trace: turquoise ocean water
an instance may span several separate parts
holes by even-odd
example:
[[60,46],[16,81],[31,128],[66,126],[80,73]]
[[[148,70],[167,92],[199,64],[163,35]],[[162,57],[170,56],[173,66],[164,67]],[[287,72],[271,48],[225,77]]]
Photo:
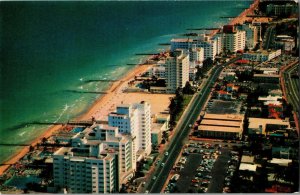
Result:
[[66,121],[83,113],[100,95],[95,93],[84,93],[105,91],[110,83],[98,82],[85,82],[92,79],[116,79],[123,75],[133,67],[127,63],[137,63],[141,61],[140,57],[133,54],[141,52],[155,52],[167,49],[157,44],[167,42],[181,33],[185,33],[187,28],[216,27],[227,23],[229,19],[221,19],[220,16],[237,16],[251,1],[237,1],[142,1],[112,2],[108,1],[64,2],[0,2],[0,34],[1,54],[0,84],[1,88],[0,99],[0,162],[7,160],[20,147],[14,146],[6,146],[2,144],[21,144],[28,143],[45,131],[48,126],[30,125],[33,121],[43,122]]

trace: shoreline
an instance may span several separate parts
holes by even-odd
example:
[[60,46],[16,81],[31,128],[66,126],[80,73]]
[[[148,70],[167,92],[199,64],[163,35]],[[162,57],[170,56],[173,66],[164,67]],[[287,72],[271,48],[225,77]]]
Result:
[[[122,93],[122,89],[127,84],[126,80],[127,81],[131,80],[135,76],[144,72],[148,69],[154,65],[148,65],[139,64],[126,72],[124,76],[119,79],[119,80],[114,82],[110,85],[106,91],[108,93],[103,95],[91,104],[84,113],[77,117],[74,117],[75,120],[89,120],[102,108],[103,104],[107,103],[116,95]],[[29,152],[29,147],[31,146],[35,147],[41,140],[43,138],[48,138],[62,127],[62,125],[54,125],[49,128],[43,133],[31,142],[30,146],[26,146],[21,149],[16,151],[14,155],[6,161],[0,165],[0,176],[4,174],[12,165],[16,163],[22,158]],[[233,24],[241,22],[247,19],[246,15],[255,8],[258,4],[259,0],[254,0],[248,9],[246,9],[240,14],[235,18],[231,20],[228,24]],[[219,30],[215,30],[210,33],[212,35],[216,34]]]
[[[135,76],[144,72],[153,65],[144,65],[140,64],[128,70],[123,77],[122,77],[117,81],[112,82],[112,83],[106,90],[107,94],[105,94],[100,97],[89,106],[84,113],[76,117],[74,117],[74,120],[90,120],[94,113],[98,110],[99,110],[100,105],[106,103],[111,97],[115,95],[115,92],[119,89],[125,84]],[[30,142],[30,146],[25,146],[21,149],[20,150],[16,150],[15,155],[12,155],[12,157],[5,161],[0,166],[0,176],[4,174],[6,170],[8,170],[12,165],[16,163],[22,158],[29,152],[29,147],[31,146],[35,147],[38,143],[40,143],[43,138],[47,138],[51,137],[54,133],[61,129],[62,125],[52,125],[52,126],[45,130],[46,131]]]

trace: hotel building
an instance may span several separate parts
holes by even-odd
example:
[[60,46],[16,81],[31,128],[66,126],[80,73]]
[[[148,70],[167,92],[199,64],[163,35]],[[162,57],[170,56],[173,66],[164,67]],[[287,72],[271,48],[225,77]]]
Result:
[[245,43],[248,48],[249,49],[253,49],[256,45],[258,42],[257,36],[258,32],[257,31],[257,27],[253,25],[250,23],[247,23],[237,26],[238,29],[242,31],[245,31],[246,35],[246,38]]
[[188,39],[172,39],[171,42],[171,51],[175,51],[177,49],[183,49],[188,50],[194,47],[193,45],[196,45],[197,48],[203,48],[204,52],[203,50],[204,59],[210,58],[213,60],[214,60],[216,55],[221,52],[220,44],[221,39],[217,37],[211,38],[210,36],[202,35],[198,37],[195,40],[187,38]]
[[166,78],[167,92],[170,93],[175,93],[175,92],[178,87],[183,88],[185,85],[189,80],[189,54],[184,54],[183,50],[179,50],[172,51],[169,57],[167,57],[166,62]]
[[54,186],[59,189],[65,189],[69,193],[112,193],[118,191],[117,186],[117,165],[117,154],[104,151],[104,144],[100,144],[95,147],[89,147],[84,149],[80,149],[67,147],[63,147],[58,150],[53,156],[54,180]]
[[189,61],[191,62],[195,62],[196,65],[202,65],[204,60],[204,49],[200,47],[196,47],[196,46],[194,43],[191,48],[189,50]]
[[121,105],[117,107],[117,112],[109,114],[109,125],[101,125],[95,124],[81,132],[73,136],[71,140],[71,147],[64,147],[55,152],[53,156],[54,184],[55,190],[62,192],[63,190],[67,193],[114,193],[120,191],[122,183],[126,182],[127,178],[136,170],[136,163],[141,157],[151,154],[151,119],[150,104],[144,102],[128,105]]
[[[118,131],[122,134],[126,134],[130,136],[132,140],[133,148],[132,157],[134,162],[138,161],[141,158],[150,154],[151,152],[151,107],[149,103],[143,101],[139,103],[128,105],[122,104],[117,107],[116,112],[109,113],[108,120],[108,124],[114,127],[118,127]],[[134,163],[133,167],[134,171],[136,166]]]
[[222,38],[223,43],[222,45],[225,50],[232,52],[236,52],[239,50],[244,50],[246,42],[246,32],[237,30],[235,28],[233,25],[225,25],[223,28],[223,40]]
[[82,132],[77,134],[72,138],[71,147],[63,147],[53,154],[53,162],[54,186],[59,192],[63,189],[68,193],[111,193],[120,191],[122,181],[128,174],[132,173],[132,168],[134,163],[132,159],[132,143],[130,139],[118,133],[118,129],[114,127],[110,127],[106,125],[94,125],[93,127],[87,128]]
[[279,50],[268,51],[264,50],[253,52],[251,52],[243,53],[242,58],[246,60],[262,62],[271,60],[281,55],[281,49],[277,49]]
[[267,4],[266,13],[267,15],[271,15],[280,16],[285,15],[283,16],[288,16],[292,14],[296,14],[298,11],[298,6],[290,4],[278,5],[273,4],[269,4],[268,6]]

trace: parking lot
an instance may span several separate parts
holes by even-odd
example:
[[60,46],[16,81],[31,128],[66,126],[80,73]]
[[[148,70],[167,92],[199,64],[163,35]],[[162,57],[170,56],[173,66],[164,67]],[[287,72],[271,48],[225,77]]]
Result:
[[168,193],[200,193],[202,192],[215,193],[230,192],[231,179],[238,166],[238,154],[230,149],[227,144],[220,142],[209,142],[211,143],[203,142],[192,142],[186,145],[183,151],[181,156],[176,164],[173,168],[173,177],[169,180],[167,185],[163,192]]
[[222,193],[223,191],[224,184],[224,180],[226,176],[226,172],[228,167],[228,162],[230,159],[230,150],[227,148],[223,148],[221,151],[222,153],[218,158],[216,161],[212,170],[212,179],[207,191],[207,192],[212,193]]

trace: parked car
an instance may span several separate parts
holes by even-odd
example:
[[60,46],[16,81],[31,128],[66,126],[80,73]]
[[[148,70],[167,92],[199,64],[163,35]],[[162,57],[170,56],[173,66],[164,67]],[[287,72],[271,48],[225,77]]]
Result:
[[178,174],[174,174],[171,179],[173,181],[177,181],[179,179],[180,175]]

